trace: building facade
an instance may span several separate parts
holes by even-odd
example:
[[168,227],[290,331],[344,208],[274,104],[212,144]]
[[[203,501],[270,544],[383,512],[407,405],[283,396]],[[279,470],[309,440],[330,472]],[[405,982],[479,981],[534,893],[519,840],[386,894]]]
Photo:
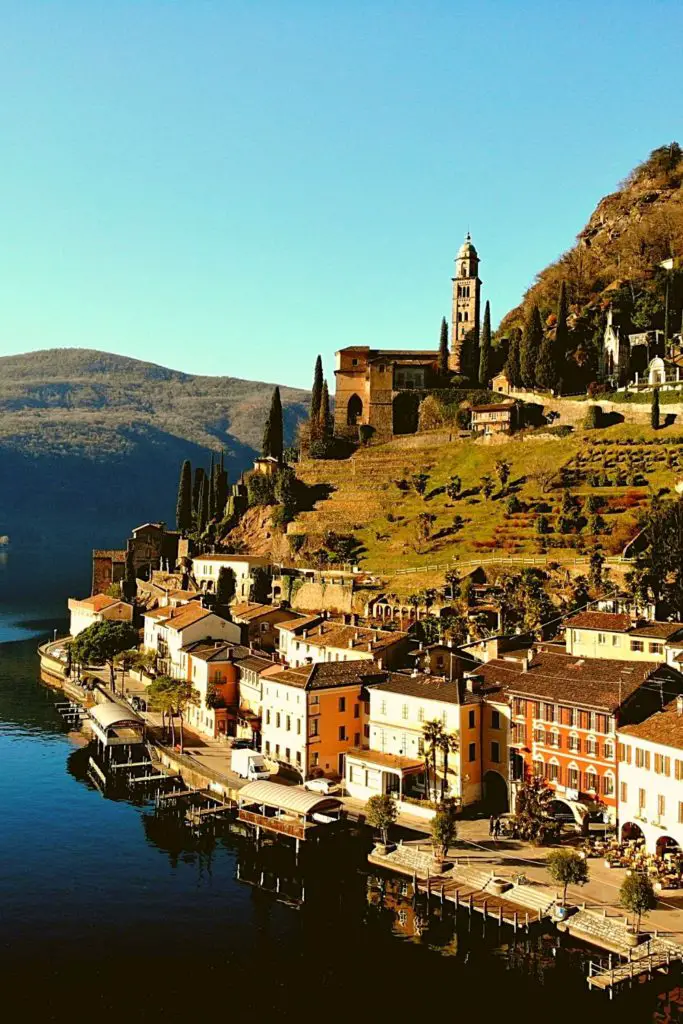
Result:
[[103,621],[126,622],[131,623],[133,618],[133,606],[115,598],[111,598],[104,594],[97,594],[89,598],[81,600],[70,598],[68,604],[70,615],[70,634],[73,638],[90,626]]

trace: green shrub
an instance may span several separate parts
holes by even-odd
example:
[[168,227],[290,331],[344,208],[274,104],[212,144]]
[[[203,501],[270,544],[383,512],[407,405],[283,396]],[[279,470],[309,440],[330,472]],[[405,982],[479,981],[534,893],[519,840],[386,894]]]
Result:
[[585,429],[598,429],[602,426],[603,418],[603,411],[601,406],[597,405],[592,405],[588,407],[584,423]]

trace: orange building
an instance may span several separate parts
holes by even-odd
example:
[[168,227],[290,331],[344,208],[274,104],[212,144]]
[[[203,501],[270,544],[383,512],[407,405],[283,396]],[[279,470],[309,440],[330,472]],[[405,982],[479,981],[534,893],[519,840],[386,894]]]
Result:
[[235,735],[236,714],[239,702],[239,669],[235,659],[235,646],[223,641],[207,639],[195,641],[183,646],[181,660],[183,675],[199,693],[199,704],[189,706],[187,713],[187,725],[202,734],[214,738],[220,735]]
[[283,669],[276,674],[269,668],[262,678],[262,753],[271,759],[295,769],[304,779],[321,775],[343,777],[346,753],[350,748],[367,745],[368,701],[367,686],[384,678],[384,673],[373,662],[351,661],[323,663]]

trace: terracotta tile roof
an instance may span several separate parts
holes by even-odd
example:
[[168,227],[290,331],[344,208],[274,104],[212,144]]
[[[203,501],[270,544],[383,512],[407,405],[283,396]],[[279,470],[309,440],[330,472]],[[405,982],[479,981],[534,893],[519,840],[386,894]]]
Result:
[[369,764],[374,764],[385,767],[408,771],[415,771],[424,770],[424,761],[410,758],[404,756],[386,753],[374,750],[359,748],[352,748],[347,751],[347,757],[362,761]]
[[173,610],[164,623],[165,626],[176,631],[182,630],[214,614],[211,610],[203,607],[195,601],[187,605],[183,605]]
[[566,619],[566,627],[582,629],[621,632],[627,632],[631,626],[632,622],[631,618],[628,614],[593,611],[584,611]]
[[278,605],[243,602],[236,604],[231,607],[231,615],[234,620],[241,619],[247,622],[254,620],[274,612],[281,611],[287,614],[292,615],[285,609],[281,609]]
[[157,620],[168,618],[172,610],[168,607],[163,607],[150,610],[145,612],[144,617]]
[[91,610],[95,612],[99,612],[109,607],[121,603],[120,599],[103,594],[98,594],[81,600],[77,600],[77,603],[83,606],[87,606]]
[[385,681],[373,686],[373,690],[394,693],[416,697],[421,699],[439,701],[451,704],[461,704],[461,688],[457,681],[447,681],[440,679],[436,679],[432,676],[421,673],[416,675],[391,672]]
[[603,659],[591,659],[534,650],[532,660],[527,670],[523,670],[524,657],[495,659],[479,667],[476,674],[487,684],[501,686],[507,693],[613,712],[650,677],[659,671],[660,667],[651,663]]
[[679,622],[646,622],[641,625],[637,625],[630,630],[631,636],[665,640],[668,640],[683,632],[683,624]]
[[[277,628],[292,631],[307,643],[318,647],[373,652],[380,651],[404,639],[408,634],[404,632],[383,630],[344,624],[327,620],[316,619],[315,625],[303,625],[304,620],[295,620],[277,626]],[[306,637],[302,636],[304,627],[306,631]]]
[[274,663],[270,659],[247,652],[245,656],[237,658],[236,659],[240,668],[244,667],[260,674],[263,670],[271,667]]
[[284,630],[295,633],[303,629],[317,625],[323,621],[322,615],[317,614],[312,615],[303,616],[281,623],[277,624],[275,628],[279,630]]
[[277,674],[269,672],[267,678],[289,685],[308,690],[319,690],[352,685],[370,685],[385,678],[387,674],[373,662],[363,661],[349,661],[345,662],[324,662],[292,668],[286,668]]
[[679,712],[676,696],[663,708],[640,723],[621,726],[618,733],[679,749],[683,749],[683,711]]

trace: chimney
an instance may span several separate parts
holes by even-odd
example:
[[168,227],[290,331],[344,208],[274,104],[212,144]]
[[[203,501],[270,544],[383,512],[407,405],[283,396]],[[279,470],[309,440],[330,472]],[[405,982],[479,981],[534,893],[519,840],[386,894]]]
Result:
[[372,642],[368,642],[367,647],[368,652],[371,652],[372,650]]
[[678,695],[676,698],[676,711],[679,716],[683,716],[683,695]]
[[353,639],[349,639],[348,642],[348,648],[351,649],[352,649],[354,645],[354,641]]
[[360,638],[359,637],[358,631],[355,631],[354,634],[353,640],[356,641]]
[[305,628],[302,632],[302,636],[304,639],[307,638],[308,634],[308,630],[306,629]]
[[319,635],[322,635],[324,631],[323,626],[321,623],[319,626]]

